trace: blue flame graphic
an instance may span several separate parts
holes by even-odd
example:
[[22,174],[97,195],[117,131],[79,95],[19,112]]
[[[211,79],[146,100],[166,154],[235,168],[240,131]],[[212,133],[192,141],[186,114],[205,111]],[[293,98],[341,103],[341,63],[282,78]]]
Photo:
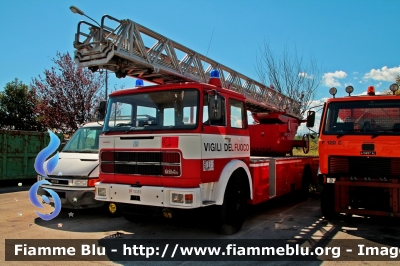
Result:
[[[44,164],[47,158],[55,151],[56,151],[60,144],[60,140],[52,131],[48,130],[50,137],[50,141],[49,145],[40,152],[36,157],[34,166],[37,173],[42,176],[47,176],[44,168]],[[50,214],[44,214],[37,212],[36,213],[40,218],[47,221],[52,219],[56,217],[60,213],[61,209],[61,201],[57,193],[50,189],[42,188],[50,194],[54,201],[54,211]],[[33,184],[29,191],[29,196],[31,203],[35,206],[39,208],[44,208],[37,198],[37,193],[39,186],[44,184],[51,185],[51,183],[46,180],[42,180]],[[58,162],[59,158],[59,153],[57,152],[54,156],[49,159],[47,163],[47,172],[50,173],[54,170]],[[43,195],[42,198],[45,203],[51,203],[48,197]]]
[[[47,176],[43,166],[44,166],[44,163],[49,156],[55,151],[56,151],[60,144],[60,140],[59,139],[52,131],[48,130],[48,132],[50,136],[50,141],[49,145],[40,152],[39,153],[36,158],[34,166],[37,173],[43,176]],[[57,154],[52,157],[48,162],[47,169],[49,173],[53,171],[57,164],[59,159],[59,154],[57,151]]]
[[[36,211],[36,214],[42,219],[47,221],[52,219],[54,218],[60,213],[61,209],[61,201],[57,193],[50,189],[43,188],[50,194],[54,201],[54,211],[50,214],[43,214]],[[35,206],[39,208],[44,208],[37,198],[37,191],[40,185],[45,184],[51,185],[51,183],[45,180],[41,180],[33,184],[29,191],[29,196],[31,203]],[[50,202],[48,198],[49,197],[44,196],[43,199],[46,203]]]

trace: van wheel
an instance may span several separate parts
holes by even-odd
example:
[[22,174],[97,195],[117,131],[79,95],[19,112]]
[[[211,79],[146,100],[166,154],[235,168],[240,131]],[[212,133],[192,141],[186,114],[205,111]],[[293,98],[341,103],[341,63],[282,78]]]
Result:
[[120,208],[118,204],[113,202],[106,202],[104,206],[105,211],[108,216],[113,218],[121,216],[121,212]]
[[322,214],[325,218],[329,220],[337,218],[339,214],[335,211],[335,200],[334,187],[332,186],[324,185],[323,190],[321,194],[321,210]]
[[231,177],[225,192],[223,204],[219,208],[219,225],[221,233],[227,235],[231,235],[239,231],[244,223],[247,197],[247,190],[246,192],[247,185],[237,174]]

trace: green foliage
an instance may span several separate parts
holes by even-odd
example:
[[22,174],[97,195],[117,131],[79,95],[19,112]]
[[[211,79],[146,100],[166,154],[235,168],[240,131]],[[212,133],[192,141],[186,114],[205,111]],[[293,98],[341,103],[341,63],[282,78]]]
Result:
[[[318,136],[315,136],[315,139],[310,138],[310,149],[308,153],[306,154],[305,155],[302,148],[293,148],[293,156],[318,156]],[[295,140],[301,140],[303,136],[301,135],[297,135],[295,138]]]
[[34,95],[32,91],[33,90],[29,90],[28,86],[24,84],[16,78],[14,81],[7,83],[5,87],[3,92],[0,92],[0,129],[17,130],[23,130],[32,131],[41,130],[41,126],[35,113],[33,110],[35,106],[34,102]]
[[[382,92],[383,95],[391,95],[393,94],[392,91],[391,92],[389,88],[385,89]],[[400,87],[400,76],[397,76],[396,81],[395,79],[395,83],[397,83]],[[395,93],[395,95],[400,95],[400,90],[397,90]]]

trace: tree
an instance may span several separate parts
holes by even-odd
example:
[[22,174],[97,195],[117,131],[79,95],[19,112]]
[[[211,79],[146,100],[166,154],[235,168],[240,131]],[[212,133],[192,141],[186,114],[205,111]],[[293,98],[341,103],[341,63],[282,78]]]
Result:
[[69,54],[70,53],[62,54],[58,52],[55,58],[51,60],[56,64],[51,69],[44,71],[45,78],[33,78],[31,85],[37,97],[37,103],[34,110],[41,115],[44,127],[58,130],[63,133],[72,133],[82,124],[89,122],[95,117],[95,111],[100,101],[104,96],[99,90],[104,83],[104,74],[94,73],[87,69],[79,69]]
[[302,56],[298,56],[296,49],[291,54],[286,46],[280,57],[273,53],[268,42],[266,42],[260,50],[261,54],[258,58],[256,68],[259,78],[263,84],[274,89],[283,94],[301,103],[300,111],[303,113],[307,110],[314,99],[316,90],[322,81],[322,73],[315,59],[312,55],[307,63]]
[[[383,90],[381,93],[384,95],[393,95],[393,92],[388,88],[384,89]],[[395,79],[395,83],[399,85],[400,87],[400,76],[397,76],[396,81]],[[395,95],[400,95],[400,90],[397,90],[395,93]]]
[[7,83],[5,87],[3,92],[0,92],[0,128],[4,129],[13,130],[25,130],[29,131],[42,130],[41,125],[35,113],[33,112],[34,108],[34,102],[31,100],[34,99],[34,93],[28,89],[28,86],[24,84],[16,78],[14,81]]
[[[397,83],[400,87],[400,76],[397,76],[395,83]],[[396,95],[400,95],[400,89],[396,91],[395,94]],[[393,93],[389,90],[388,89],[388,94],[392,94]]]

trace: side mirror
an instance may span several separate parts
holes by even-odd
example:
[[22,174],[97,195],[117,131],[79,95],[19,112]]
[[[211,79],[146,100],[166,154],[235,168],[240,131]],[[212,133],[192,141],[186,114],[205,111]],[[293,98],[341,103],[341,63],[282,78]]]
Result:
[[97,109],[98,113],[99,111],[99,117],[98,115],[99,120],[104,120],[106,112],[106,108],[107,102],[105,101],[101,101]]
[[315,119],[315,111],[308,111],[307,116],[306,127],[310,128],[314,127]]
[[208,103],[208,116],[210,121],[214,121],[219,120],[222,118],[222,99],[220,95],[217,94],[213,96],[209,96]]

